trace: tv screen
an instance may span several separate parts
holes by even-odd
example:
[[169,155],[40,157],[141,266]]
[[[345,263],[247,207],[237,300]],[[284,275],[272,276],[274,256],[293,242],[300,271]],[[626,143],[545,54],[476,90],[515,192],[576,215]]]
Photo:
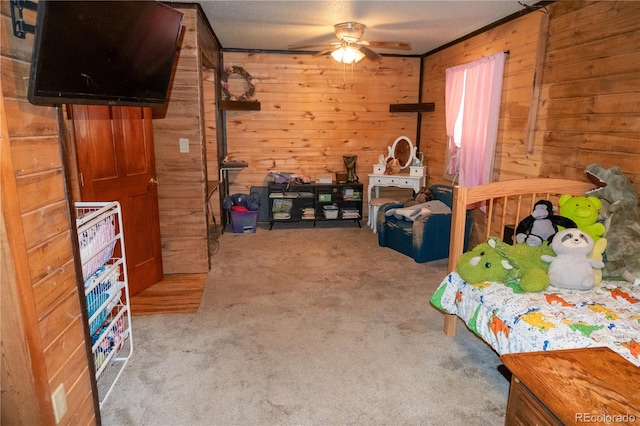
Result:
[[182,24],[182,13],[166,5],[153,1],[78,1],[41,0],[38,5],[34,46],[31,67],[28,96],[30,102],[37,105],[64,104],[68,103],[83,104],[138,106],[156,106],[165,102]]

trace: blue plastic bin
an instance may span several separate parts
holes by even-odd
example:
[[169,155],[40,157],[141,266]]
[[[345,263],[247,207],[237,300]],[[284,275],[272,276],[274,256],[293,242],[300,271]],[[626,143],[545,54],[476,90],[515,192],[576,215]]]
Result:
[[257,224],[258,210],[254,211],[231,211],[231,221],[233,233],[255,233]]

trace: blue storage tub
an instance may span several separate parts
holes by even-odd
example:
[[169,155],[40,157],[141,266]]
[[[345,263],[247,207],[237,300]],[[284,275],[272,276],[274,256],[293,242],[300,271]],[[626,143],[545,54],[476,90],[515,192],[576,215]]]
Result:
[[257,224],[258,211],[233,211],[233,209],[230,213],[231,217],[231,221],[232,227],[234,233],[255,233]]

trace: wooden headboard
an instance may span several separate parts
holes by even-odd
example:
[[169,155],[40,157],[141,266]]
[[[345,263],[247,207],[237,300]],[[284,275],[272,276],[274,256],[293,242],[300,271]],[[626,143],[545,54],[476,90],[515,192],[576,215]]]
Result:
[[[474,226],[474,234],[479,235],[482,242],[490,236],[496,236],[504,240],[505,226],[510,226],[514,229],[520,221],[530,215],[533,204],[537,201],[543,199],[550,200],[557,207],[557,197],[563,194],[567,194],[575,196],[584,196],[587,190],[593,189],[593,185],[587,182],[561,179],[543,178],[533,178],[494,182],[473,187],[454,187],[451,235],[448,268],[449,272],[455,271],[457,262],[463,251],[464,235],[467,208],[482,207],[486,214],[475,215]],[[484,220],[477,220],[478,215]]]
[[[505,239],[505,226],[509,225],[514,232],[519,222],[531,214],[531,210],[536,201],[543,199],[549,200],[556,206],[559,195],[566,194],[577,196],[584,196],[587,190],[593,189],[593,185],[587,182],[561,179],[541,178],[534,178],[495,182],[473,187],[454,187],[451,233],[448,267],[448,272],[454,272],[459,258],[463,252],[466,220],[466,210],[478,207],[478,214],[474,215],[473,230],[472,234],[477,235],[480,242],[484,241],[490,236],[496,236]],[[454,336],[456,332],[456,314],[444,314],[444,333],[449,336]],[[475,244],[470,243],[468,248],[472,248]]]

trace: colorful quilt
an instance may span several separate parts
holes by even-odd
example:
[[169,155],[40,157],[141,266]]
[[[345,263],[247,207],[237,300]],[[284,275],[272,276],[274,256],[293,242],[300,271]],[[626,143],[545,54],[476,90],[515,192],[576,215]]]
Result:
[[472,331],[488,343],[499,354],[603,346],[607,346],[640,367],[640,288],[623,281],[604,281],[591,291],[564,290],[551,286],[543,293],[524,293],[516,283],[490,283],[468,284],[455,272],[448,275],[429,300],[441,312],[458,315]]

